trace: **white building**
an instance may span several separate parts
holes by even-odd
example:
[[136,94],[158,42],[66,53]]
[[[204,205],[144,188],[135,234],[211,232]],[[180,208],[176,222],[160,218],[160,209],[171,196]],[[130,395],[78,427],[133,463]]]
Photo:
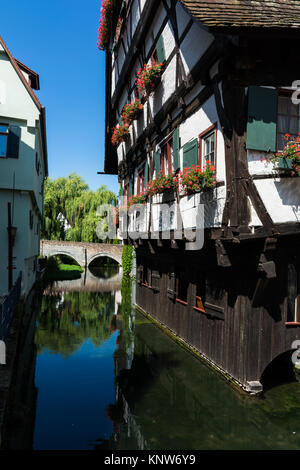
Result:
[[[13,57],[0,36],[0,212],[1,216],[0,235],[0,295],[6,295],[22,271],[22,293],[26,296],[34,284],[36,279],[40,240],[40,227],[43,209],[43,194],[44,180],[48,173],[45,116],[45,111],[34,92],[39,89],[39,75]],[[11,225],[17,229],[12,231],[8,231],[9,219],[9,203],[11,210]],[[9,242],[10,238],[12,242],[12,256],[9,260]]]
[[[106,52],[106,147],[105,170],[107,174],[118,174],[123,196],[141,197],[146,209],[130,216],[130,228],[139,232],[140,237],[131,241],[136,247],[137,279],[136,305],[151,315],[246,389],[255,392],[260,389],[267,368],[286,354],[300,337],[300,179],[291,168],[275,167],[270,157],[283,149],[283,139],[285,132],[296,138],[300,131],[300,106],[292,101],[294,81],[298,80],[300,70],[296,59],[300,20],[300,1],[259,0],[254,2],[207,0],[129,0],[125,2],[113,2],[113,11],[107,22],[111,32],[98,43]],[[153,194],[146,183],[159,182],[161,173],[172,180],[182,172],[192,173],[193,164],[204,171],[208,161],[215,167],[216,185],[210,189],[181,190],[175,184]],[[188,249],[181,228],[195,230],[199,206],[204,205],[204,247],[193,250]],[[162,68],[159,78],[148,91],[139,86],[140,71],[160,64]],[[161,203],[176,207],[167,219],[169,239],[164,238]],[[142,106],[139,114],[126,121],[127,105],[135,105],[139,100]],[[115,140],[115,125],[124,132]],[[138,213],[144,216],[137,224]]]

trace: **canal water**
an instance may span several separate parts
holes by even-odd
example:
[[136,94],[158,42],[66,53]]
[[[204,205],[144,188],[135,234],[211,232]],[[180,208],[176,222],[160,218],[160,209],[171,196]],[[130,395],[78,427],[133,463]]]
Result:
[[44,293],[40,308],[36,316],[35,345],[36,357],[34,384],[36,393],[33,438],[33,448],[37,450],[80,449],[156,450],[235,449],[247,450],[270,449],[300,449],[300,384],[295,381],[272,388],[260,398],[249,397],[237,391],[218,374],[178,344],[157,326],[132,308],[131,303],[134,293],[129,282],[123,281],[113,272],[111,279],[106,271],[105,277],[91,283],[74,281],[59,283]]

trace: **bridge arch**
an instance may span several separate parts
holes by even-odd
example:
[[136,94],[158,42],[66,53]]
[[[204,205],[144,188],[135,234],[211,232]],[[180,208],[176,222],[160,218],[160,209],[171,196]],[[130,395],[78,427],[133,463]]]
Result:
[[47,240],[41,240],[40,245],[40,251],[41,255],[46,257],[58,255],[66,255],[72,257],[82,268],[88,267],[93,260],[99,257],[107,257],[112,259],[121,265],[122,259],[122,254],[123,246],[115,244],[103,244],[79,242],[75,242]]
[[48,258],[56,256],[66,256],[72,259],[80,266],[81,264],[79,259],[76,259],[76,255],[75,257],[73,253],[66,252],[68,251],[63,251],[53,250],[53,252],[49,252],[47,255],[47,259]]
[[95,260],[99,258],[109,258],[115,261],[121,266],[121,262],[120,257],[117,256],[111,253],[103,252],[99,252],[101,253],[97,253],[90,257],[87,261],[87,267]]
[[290,349],[283,352],[274,357],[267,365],[264,369],[261,375],[260,381],[264,389],[267,389],[275,386],[281,383],[290,381],[295,379],[295,371],[294,364],[292,360],[292,356],[296,349]]

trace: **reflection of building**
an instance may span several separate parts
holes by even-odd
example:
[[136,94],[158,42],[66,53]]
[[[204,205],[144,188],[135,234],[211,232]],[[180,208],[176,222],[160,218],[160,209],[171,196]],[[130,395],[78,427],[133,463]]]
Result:
[[0,209],[2,221],[0,232],[0,253],[2,262],[0,269],[0,294],[6,294],[22,271],[23,277],[22,293],[27,294],[36,280],[37,266],[37,260],[39,253],[40,230],[43,208],[43,195],[44,179],[47,174],[47,158],[45,112],[34,92],[39,89],[39,75],[20,62],[13,58],[3,40],[0,37]]
[[[295,135],[300,131],[299,105],[292,104],[290,86],[298,77],[298,66],[292,58],[297,55],[295,36],[300,24],[299,2],[278,2],[228,2],[221,7],[217,0],[164,2],[135,0],[122,3],[121,10],[115,5],[114,26],[120,16],[122,23],[119,39],[115,39],[113,26],[106,52],[107,63],[106,173],[118,173],[124,196],[141,196],[147,182],[158,180],[159,173],[169,178],[196,165],[203,171],[208,162],[216,167],[216,188],[198,192],[170,189],[148,197],[143,220],[138,222],[141,236],[135,243],[137,258],[137,304],[167,326],[191,346],[199,351],[246,389],[255,392],[261,390],[260,380],[264,370],[274,359],[292,347],[293,340],[300,338],[299,235],[300,180],[288,171],[280,173],[269,160],[270,152],[282,149],[282,139],[285,132]],[[193,251],[175,230],[181,220],[185,229],[196,227],[196,213],[200,204],[204,204],[205,245],[202,250]],[[134,103],[139,97],[144,108],[123,131],[129,133],[114,149],[111,144],[112,127],[121,122],[125,103]],[[153,90],[143,92],[136,85],[138,70],[146,64],[153,68],[156,62],[162,64],[162,72],[153,83]],[[161,202],[175,207],[171,227],[171,239],[163,239]]]

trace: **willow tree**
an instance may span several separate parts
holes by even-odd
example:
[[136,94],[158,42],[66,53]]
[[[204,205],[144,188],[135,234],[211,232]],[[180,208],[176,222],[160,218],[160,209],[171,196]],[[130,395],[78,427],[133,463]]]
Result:
[[42,237],[46,239],[75,241],[92,242],[99,242],[96,232],[97,224],[102,224],[105,231],[104,221],[102,217],[97,216],[97,208],[102,204],[109,204],[113,206],[117,206],[117,196],[103,184],[97,191],[90,190],[87,185],[81,177],[75,174],[72,174],[67,177],[54,180],[48,178],[45,185],[44,210],[44,220],[42,233]]

